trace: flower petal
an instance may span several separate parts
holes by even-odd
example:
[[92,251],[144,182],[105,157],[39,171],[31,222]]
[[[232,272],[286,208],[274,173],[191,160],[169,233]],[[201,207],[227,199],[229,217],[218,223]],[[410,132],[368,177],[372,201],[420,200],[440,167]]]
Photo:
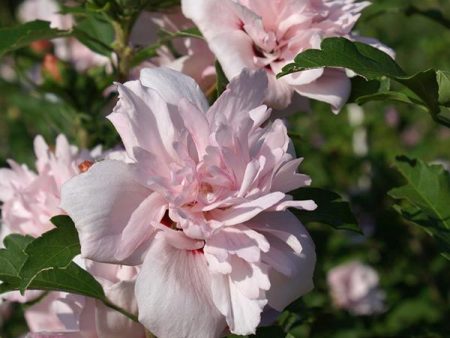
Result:
[[337,113],[345,103],[350,95],[351,85],[350,79],[346,75],[344,71],[339,69],[326,69],[321,77],[315,81],[306,85],[294,86],[295,90],[300,94],[306,97],[329,103],[332,106],[333,112]]
[[207,101],[203,93],[197,83],[190,77],[181,73],[165,67],[159,68],[147,68],[142,70],[141,73],[140,80],[143,86],[150,88],[158,92],[161,97],[168,103],[174,106],[177,106],[181,99],[185,98],[195,105],[196,105],[199,110],[206,112],[209,106]]
[[286,211],[284,212],[270,212],[264,213],[256,217],[246,224],[249,227],[260,232],[266,237],[270,244],[271,250],[267,253],[263,255],[262,261],[272,266],[269,276],[271,287],[267,292],[267,297],[269,301],[269,305],[276,310],[281,311],[289,304],[299,297],[310,291],[313,287],[313,275],[316,258],[314,244],[311,238],[306,230],[300,222],[292,213]]
[[225,320],[213,304],[209,281],[210,276],[204,255],[194,253],[184,250],[178,250],[167,244],[162,236],[157,236],[153,242],[149,250],[136,283],[136,294],[139,310],[139,319],[149,330],[160,338],[167,338],[180,337],[187,338],[210,337],[220,337],[226,326]]
[[73,220],[79,233],[82,255],[87,258],[102,262],[117,262],[115,255],[121,239],[121,234],[128,222],[132,213],[151,192],[151,191],[136,183],[132,175],[130,165],[114,160],[107,160],[93,165],[86,173],[76,176],[63,185],[62,191],[61,206]]

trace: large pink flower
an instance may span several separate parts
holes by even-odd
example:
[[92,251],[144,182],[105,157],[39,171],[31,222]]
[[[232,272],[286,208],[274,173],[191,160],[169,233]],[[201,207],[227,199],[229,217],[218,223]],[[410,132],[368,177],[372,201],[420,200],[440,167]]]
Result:
[[53,228],[49,218],[63,213],[59,206],[60,202],[60,190],[63,183],[80,172],[79,165],[86,161],[92,160],[102,152],[98,146],[91,152],[84,150],[79,150],[74,146],[70,145],[64,135],[58,135],[54,151],[46,144],[42,136],[37,136],[34,141],[34,149],[36,156],[36,172],[31,170],[25,165],[19,165],[14,160],[9,160],[10,169],[0,168],[0,202],[2,202],[2,231],[3,237],[10,232],[24,234],[36,237]]
[[269,88],[267,102],[277,108],[285,108],[291,102],[292,94],[296,92],[305,97],[311,98],[329,103],[334,111],[338,111],[346,101],[350,92],[350,81],[342,69],[315,69],[292,74],[277,80],[274,76],[280,72],[283,66],[291,62],[298,53],[311,48],[320,48],[321,40],[326,37],[339,36],[350,37],[351,31],[361,12],[369,3],[365,1],[359,3],[352,0],[278,0],[274,1],[258,0],[182,0],[183,13],[198,26],[221,65],[228,78],[232,78],[241,72],[243,68],[258,69],[265,69],[269,76]]
[[73,219],[79,232],[83,256],[96,261],[135,264],[143,263],[135,285],[140,321],[160,338],[185,337],[218,337],[227,329],[236,334],[252,334],[260,323],[262,310],[280,310],[313,287],[312,276],[315,263],[314,244],[302,224],[287,208],[315,209],[314,201],[295,201],[286,192],[310,184],[310,177],[295,172],[301,160],[295,158],[286,128],[280,120],[267,122],[271,110],[262,104],[268,86],[265,72],[245,71],[231,82],[227,89],[211,108],[195,82],[187,76],[166,68],[142,70],[140,80],[118,85],[119,101],[109,118],[121,136],[127,152],[134,163],[107,160],[94,164],[89,171],[75,177],[62,187],[62,206]]

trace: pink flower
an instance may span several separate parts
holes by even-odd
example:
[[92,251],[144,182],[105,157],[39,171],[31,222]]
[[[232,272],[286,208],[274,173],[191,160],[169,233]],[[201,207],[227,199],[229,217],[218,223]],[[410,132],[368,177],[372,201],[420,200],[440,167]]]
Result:
[[[60,8],[57,1],[53,0],[26,0],[20,6],[18,10],[18,16],[21,21],[26,22],[36,20],[50,21],[51,27],[66,30],[70,30],[74,24],[74,20],[72,16],[59,14]],[[58,58],[73,63],[75,67],[78,71],[84,71],[92,67],[99,66],[107,66],[111,63],[108,58],[102,55],[95,53],[74,38],[61,38],[53,40],[55,47],[55,53]]]
[[[48,219],[65,211],[59,208],[61,185],[72,177],[89,169],[95,158],[99,158],[101,151],[99,146],[91,152],[77,149],[69,144],[65,136],[61,135],[56,140],[56,146],[53,152],[40,135],[34,139],[37,172],[32,171],[24,165],[20,166],[13,161],[9,161],[11,169],[0,169],[0,200],[4,203],[2,207],[2,238],[11,232],[29,235],[36,237],[54,227]],[[107,307],[99,301],[81,296],[60,292],[50,292],[44,299],[26,308],[25,317],[33,337],[53,336],[58,332],[71,337],[78,333],[85,338],[121,338],[128,335],[135,337],[145,337],[143,326],[133,322],[121,314]],[[137,313],[137,305],[134,296],[134,287],[137,269],[133,267],[123,267],[116,265],[80,261],[87,269],[102,285],[106,295],[111,302],[133,313]],[[25,302],[33,300],[43,294],[39,291],[27,291],[24,297],[17,292],[12,292],[2,296],[9,302]],[[127,159],[123,152],[115,150],[102,155],[102,157],[119,159],[125,162]]]
[[36,237],[53,228],[49,218],[64,212],[60,208],[60,190],[63,183],[80,172],[79,165],[86,161],[93,161],[95,157],[100,155],[101,151],[99,147],[90,152],[85,150],[78,150],[75,146],[71,146],[64,135],[59,135],[56,140],[56,145],[53,152],[46,143],[42,136],[37,136],[34,141],[34,149],[36,156],[36,172],[31,170],[25,165],[20,165],[12,160],[8,160],[11,169],[0,169],[0,202],[3,202],[2,209],[2,237],[11,232],[30,235]]
[[[184,37],[182,38],[175,38],[172,42],[172,50],[164,45],[157,50],[158,56],[142,64],[135,73],[146,67],[164,66],[181,72],[193,78],[200,86],[205,93],[214,88],[216,77],[214,63],[215,57],[209,49],[207,44],[204,40],[199,38]],[[130,40],[134,43],[140,42],[154,43],[156,39],[156,35],[150,40],[147,39],[143,40],[141,36],[149,36],[149,30],[156,32],[161,29],[167,32],[173,33],[195,27],[192,21],[183,16],[181,12],[181,8],[177,7],[169,12],[159,13],[144,13],[139,17]],[[174,48],[181,56],[174,55],[173,50]]]
[[[56,140],[56,145],[53,152],[41,136],[37,136],[34,141],[34,149],[36,156],[35,166],[37,171],[30,170],[26,165],[20,165],[12,160],[8,160],[11,169],[0,168],[0,199],[2,212],[0,242],[10,233],[17,233],[37,237],[54,227],[50,220],[53,216],[64,213],[59,207],[60,201],[60,192],[62,184],[72,177],[80,172],[79,165],[86,161],[91,161],[102,152],[99,147],[90,152],[83,150],[79,151],[76,147],[70,145],[64,135],[59,135]],[[23,297],[19,292],[8,293],[1,297],[11,302],[27,302],[41,296],[41,291],[27,291]],[[44,316],[42,320],[52,322],[51,316]],[[46,322],[45,326],[51,327],[52,325]]]
[[[82,296],[59,292],[52,292],[40,302],[32,306],[26,311],[25,316],[31,332],[29,337],[51,337],[61,335],[65,337],[104,338],[121,338],[126,337],[145,338],[145,331],[142,325],[132,321],[117,311],[107,307],[100,301]],[[134,296],[135,280],[137,269],[134,267],[130,267],[86,261],[87,269],[102,285],[109,300],[113,303],[132,313],[137,314],[137,304]]]
[[208,43],[210,48],[220,62],[227,77],[232,78],[241,72],[243,68],[258,69],[265,69],[269,76],[269,89],[266,101],[276,108],[284,108],[289,105],[294,92],[306,97],[329,103],[334,111],[338,111],[346,101],[350,92],[350,82],[343,69],[315,69],[291,74],[278,80],[274,76],[281,71],[282,67],[291,62],[297,54],[307,49],[314,48],[318,49],[323,38],[337,36],[351,37],[351,31],[361,12],[369,3],[365,1],[359,3],[352,0],[279,0],[275,1],[255,0],[182,0],[183,13],[197,25]]
[[197,84],[187,76],[166,68],[142,70],[140,80],[118,85],[119,101],[109,118],[119,133],[129,156],[135,162],[130,164],[108,160],[97,163],[87,172],[75,177],[63,186],[61,205],[73,219],[77,227],[84,257],[97,261],[125,264],[143,264],[136,281],[136,292],[140,322],[160,338],[185,337],[219,337],[227,327],[231,332],[242,335],[253,333],[260,322],[262,311],[273,309],[280,311],[290,303],[313,288],[312,276],[315,263],[314,244],[302,224],[287,208],[292,207],[310,210],[316,207],[313,201],[295,201],[286,192],[310,184],[310,177],[295,172],[302,159],[296,159],[285,127],[281,120],[269,121],[270,109],[262,105],[268,85],[265,72],[245,71],[231,82],[227,89],[211,108]]
[[331,295],[333,299],[335,306],[339,308],[345,309],[356,315],[370,315],[383,312],[385,308],[384,303],[384,292],[379,289],[379,278],[377,272],[372,268],[359,262],[351,262],[336,267],[329,271],[327,277]]

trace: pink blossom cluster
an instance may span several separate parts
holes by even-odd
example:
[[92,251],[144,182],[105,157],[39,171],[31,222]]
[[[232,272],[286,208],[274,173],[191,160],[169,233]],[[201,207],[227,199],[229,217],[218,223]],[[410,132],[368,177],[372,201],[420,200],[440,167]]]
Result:
[[[54,149],[49,148],[41,135],[34,139],[35,163],[36,171],[30,169],[25,165],[21,165],[12,160],[8,161],[11,169],[0,169],[0,199],[2,203],[1,238],[11,233],[15,233],[37,237],[54,227],[50,221],[51,217],[65,213],[60,207],[61,187],[68,180],[86,170],[98,159],[103,157],[120,158],[120,153],[116,151],[102,154],[100,146],[91,151],[81,150],[69,144],[65,136],[58,135]],[[127,319],[122,315],[95,300],[62,292],[50,292],[47,296],[39,291],[27,291],[23,297],[17,292],[8,293],[2,296],[5,305],[9,302],[29,302],[44,296],[41,301],[28,307],[24,314],[32,335],[48,332],[70,333],[71,336],[95,337],[122,337],[127,333],[137,334],[142,333],[139,337],[145,336],[143,327]],[[108,298],[114,303],[124,307],[131,312],[137,312],[137,306],[133,296],[137,268],[93,262],[79,258],[77,262],[84,266],[102,285]]]
[[362,10],[370,4],[366,1],[358,2],[354,0],[276,0],[272,1],[260,0],[182,0],[183,13],[197,25],[208,43],[209,47],[218,59],[227,77],[231,78],[239,74],[244,68],[255,69],[263,69],[268,73],[269,85],[266,102],[275,108],[286,108],[291,102],[293,93],[297,93],[304,97],[322,101],[330,104],[335,112],[339,111],[349,96],[351,87],[350,80],[343,69],[321,68],[294,73],[279,79],[275,77],[285,65],[292,62],[296,55],[307,49],[320,49],[320,43],[324,38],[340,36],[369,42],[382,49],[390,51],[375,40],[360,37],[354,34],[352,30],[359,17]]

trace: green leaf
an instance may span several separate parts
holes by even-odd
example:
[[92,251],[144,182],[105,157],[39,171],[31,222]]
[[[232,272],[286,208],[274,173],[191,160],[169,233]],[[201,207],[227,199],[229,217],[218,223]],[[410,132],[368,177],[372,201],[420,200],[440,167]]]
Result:
[[[105,297],[102,287],[89,273],[74,263],[70,262],[63,268],[54,267],[44,269],[34,275],[30,283],[26,283],[28,289],[53,291],[53,290],[69,292],[83,295],[99,299],[103,301]],[[43,237],[48,239],[48,235],[35,239],[29,236],[24,236],[17,234],[11,234],[5,238],[4,242],[5,248],[0,250],[0,291],[2,293],[11,291],[24,290],[21,286],[25,283],[21,276],[21,272],[26,266],[27,260],[31,258],[26,253],[27,250],[33,251],[41,246],[39,243]],[[60,227],[67,227],[69,223],[66,216],[58,216],[52,219]],[[50,245],[49,249],[44,247],[44,254],[39,256],[44,260],[49,261],[44,255],[48,256],[53,256]],[[27,248],[32,244],[37,242],[31,249]],[[32,261],[37,261],[33,256]]]
[[74,30],[74,35],[86,46],[93,51],[102,55],[110,56],[113,50],[111,46],[114,41],[115,35],[113,26],[102,14],[91,14],[79,21]]
[[419,160],[410,159],[404,156],[397,157],[395,166],[407,183],[399,188],[392,189],[388,194],[394,198],[402,201],[402,203],[396,204],[396,208],[405,219],[421,226],[431,235],[437,239],[441,248],[443,255],[450,258],[450,178],[449,174],[442,166],[426,164]]
[[24,250],[29,243],[33,241],[33,238],[29,236],[24,236],[16,234],[12,234],[7,236],[4,240],[4,244],[5,248],[0,249],[0,280],[4,282],[18,284],[20,281],[20,271],[27,257]]
[[26,247],[25,252],[28,256],[27,260],[21,269],[20,274],[22,279],[20,287],[22,292],[26,289],[31,282],[40,272],[51,269],[60,268],[67,268],[71,263],[74,257],[80,253],[80,246],[77,231],[71,219],[67,216],[57,216],[51,219],[56,228],[45,233],[40,237],[36,239]]
[[344,38],[327,38],[322,41],[320,50],[316,49],[310,49],[298,54],[295,58],[293,63],[287,65],[278,76],[279,77],[286,75],[293,72],[309,69],[325,67],[337,67],[350,69],[359,75],[369,80],[378,79],[383,76],[397,78],[406,77],[406,74],[389,55],[376,48],[366,44],[358,42],[353,42]]
[[0,56],[8,52],[27,46],[34,41],[43,40],[47,40],[55,38],[69,36],[72,32],[51,28],[50,23],[46,21],[36,20],[18,26],[2,28],[0,30]]
[[[450,83],[446,72],[431,70],[423,71],[411,76],[407,75],[401,68],[389,55],[378,49],[360,42],[351,41],[344,38],[327,38],[322,41],[320,50],[314,49],[306,50],[295,57],[294,62],[283,67],[282,72],[276,76],[280,77],[295,72],[314,68],[329,67],[348,68],[371,83],[364,83],[360,79],[354,80],[354,85],[363,87],[359,89],[352,89],[351,102],[363,103],[373,100],[387,99],[407,103],[413,103],[425,108],[436,122],[450,127],[450,111],[444,106],[449,105],[450,91]],[[376,81],[380,81],[385,77],[396,81],[407,88],[407,92],[394,92],[380,86],[380,91],[376,92]]]
[[439,90],[439,103],[442,105],[446,106],[450,106],[450,72],[446,71],[437,71],[437,79]]
[[354,216],[351,210],[349,203],[343,200],[340,195],[334,192],[314,187],[305,187],[294,191],[293,194],[296,200],[304,200],[313,199],[318,206],[314,211],[294,210],[293,211],[303,223],[310,223],[314,222],[323,223],[331,226],[336,229],[353,231],[358,233],[362,233]]
[[216,85],[216,97],[218,98],[223,92],[226,88],[229,82],[219,62],[217,60],[215,63],[215,67],[217,76]]

